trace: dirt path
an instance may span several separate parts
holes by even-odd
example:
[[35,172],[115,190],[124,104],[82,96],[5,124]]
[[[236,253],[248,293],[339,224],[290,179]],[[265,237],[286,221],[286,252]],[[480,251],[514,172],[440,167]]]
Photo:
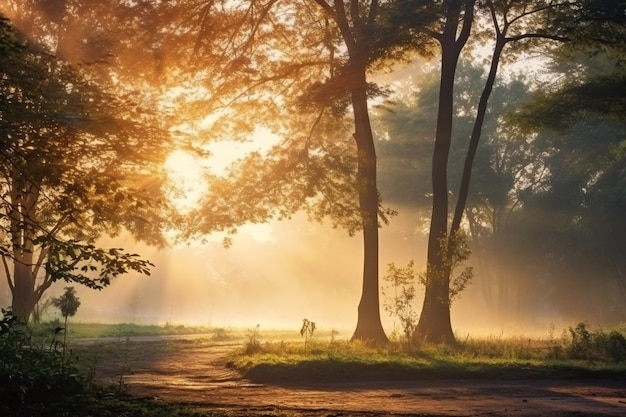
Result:
[[199,410],[225,410],[237,416],[368,416],[514,416],[626,416],[626,380],[612,379],[566,380],[534,380],[528,381],[464,379],[459,380],[387,381],[375,381],[307,383],[279,383],[265,384],[252,382],[225,366],[227,353],[233,346],[211,346],[190,342],[182,347],[178,346],[174,349],[150,349],[145,341],[146,347],[107,363],[97,371],[98,378],[110,381],[119,381],[120,369],[130,369],[130,374],[123,376],[123,381],[132,395],[153,397],[164,402],[187,404]]

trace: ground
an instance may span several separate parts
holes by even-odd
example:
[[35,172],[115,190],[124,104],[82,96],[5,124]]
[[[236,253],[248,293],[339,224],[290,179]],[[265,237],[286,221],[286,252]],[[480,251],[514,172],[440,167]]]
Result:
[[196,410],[224,410],[233,415],[248,416],[353,416],[362,417],[385,416],[547,416],[626,416],[626,386],[623,378],[597,378],[581,380],[500,379],[492,380],[473,378],[400,381],[363,380],[348,382],[291,380],[283,381],[266,376],[251,381],[227,366],[229,352],[242,345],[201,343],[192,340],[176,341],[145,339],[139,349],[131,348],[133,341],[117,342],[130,346],[113,360],[108,359],[94,364],[97,380],[122,385],[132,396],[149,397],[163,402],[187,405]]

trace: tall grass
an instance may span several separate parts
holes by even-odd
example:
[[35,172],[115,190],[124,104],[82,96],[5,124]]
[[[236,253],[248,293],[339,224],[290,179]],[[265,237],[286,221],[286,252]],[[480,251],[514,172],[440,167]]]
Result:
[[600,374],[626,374],[626,341],[619,331],[591,330],[582,323],[563,332],[560,338],[555,338],[551,332],[546,338],[504,337],[473,338],[467,337],[454,346],[417,343],[409,350],[403,340],[397,337],[383,348],[373,348],[359,342],[316,340],[309,340],[307,346],[301,342],[262,342],[262,334],[257,333],[254,338],[255,348],[235,352],[230,359],[230,364],[251,378],[309,379],[314,378],[351,378],[358,376],[389,378],[410,378],[432,376],[547,377]]

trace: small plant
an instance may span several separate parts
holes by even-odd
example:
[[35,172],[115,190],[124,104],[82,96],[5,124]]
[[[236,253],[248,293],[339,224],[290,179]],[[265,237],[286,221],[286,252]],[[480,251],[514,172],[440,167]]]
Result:
[[246,354],[254,354],[260,352],[262,349],[261,343],[259,339],[260,331],[260,326],[258,323],[253,330],[248,332],[248,340],[244,350]]
[[301,328],[300,333],[304,338],[304,352],[306,356],[307,350],[307,344],[309,340],[313,335],[313,334],[316,329],[316,323],[308,320],[307,318],[303,319],[303,323]]
[[[388,272],[382,279],[390,284],[388,287],[383,289],[383,294],[392,300],[383,303],[384,310],[391,316],[399,320],[404,335],[406,339],[409,352],[411,351],[411,340],[417,324],[418,314],[413,309],[412,304],[416,295],[415,284],[415,273],[413,268],[414,264],[412,259],[405,268],[396,267],[394,263],[388,264]],[[392,291],[393,295],[387,294]]]
[[75,315],[81,303],[76,296],[75,289],[72,287],[65,287],[65,293],[61,296],[57,298],[52,298],[52,304],[60,310],[65,322],[63,330],[64,331],[63,350],[63,357],[65,356],[67,335],[67,328],[68,318]]
[[125,375],[130,374],[131,370],[129,365],[130,343],[130,337],[126,337],[124,346],[123,355],[120,371],[120,374],[118,382],[118,386],[117,388],[119,394],[125,391],[126,387],[124,379]]

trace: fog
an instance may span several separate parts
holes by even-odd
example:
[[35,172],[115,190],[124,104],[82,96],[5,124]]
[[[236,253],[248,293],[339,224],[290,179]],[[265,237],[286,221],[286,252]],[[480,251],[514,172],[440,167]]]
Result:
[[[350,337],[356,323],[362,276],[362,239],[360,235],[349,237],[346,232],[327,225],[307,222],[304,218],[297,216],[291,220],[243,227],[235,237],[231,248],[223,248],[221,235],[210,236],[207,242],[183,244],[160,250],[136,244],[131,237],[118,237],[100,242],[104,247],[115,246],[138,253],[155,264],[151,276],[128,274],[114,279],[109,287],[99,291],[75,285],[81,305],[73,321],[110,323],[129,322],[148,324],[195,325],[234,328],[253,328],[258,324],[261,329],[299,329],[303,318],[315,321],[322,330],[337,330],[342,337]],[[546,312],[529,311],[517,320],[504,319],[487,310],[480,289],[481,276],[476,276],[474,282],[452,306],[453,329],[459,337],[483,335],[496,337],[534,334],[538,336],[547,336],[552,325],[559,329],[571,324],[570,319]],[[426,237],[419,227],[415,227],[416,215],[406,208],[386,226],[380,229],[380,266],[381,286],[385,286],[384,277],[389,262],[404,266],[414,258],[416,273],[425,270]],[[381,295],[381,315],[386,332],[391,335],[396,323],[382,308],[387,299]],[[60,296],[67,283],[57,281],[43,298]],[[60,318],[60,313],[51,306],[44,314],[43,319]],[[424,290],[420,287],[414,307],[419,313]]]
[[[349,331],[356,323],[356,315],[362,277],[362,241],[360,236],[349,237],[345,231],[297,219],[243,228],[234,238],[233,245],[224,249],[220,235],[204,243],[181,245],[162,250],[134,246],[132,239],[117,240],[116,245],[138,252],[156,265],[150,277],[130,274],[117,279],[107,288],[102,291],[77,288],[82,304],[74,320],[84,321],[189,324],[216,326],[250,327],[258,324],[263,328],[298,328],[303,318],[315,321],[322,328]],[[381,270],[384,274],[387,261],[403,264],[420,253],[412,242],[397,239],[402,232],[393,227],[381,230]],[[50,293],[60,293],[64,284],[60,283]]]
[[[114,279],[109,287],[99,291],[58,281],[43,295],[43,300],[61,295],[65,286],[73,285],[82,303],[73,321],[92,322],[122,322],[252,328],[258,324],[261,329],[299,329],[304,318],[314,321],[322,330],[336,329],[348,338],[357,321],[357,309],[361,293],[363,261],[363,245],[361,233],[351,238],[345,231],[334,229],[329,225],[308,222],[302,214],[290,220],[242,227],[234,238],[232,247],[224,248],[221,235],[208,236],[206,241],[190,242],[157,249],[138,244],[129,236],[118,236],[97,242],[103,247],[119,247],[138,254],[156,264],[150,277],[132,273]],[[474,267],[474,280],[452,306],[452,327],[461,339],[467,334],[494,336],[532,335],[547,336],[551,327],[561,329],[584,320],[600,322],[612,305],[622,310],[609,318],[624,317],[622,292],[606,271],[600,271],[601,279],[587,279],[586,270],[596,272],[591,261],[580,271],[572,270],[570,279],[568,262],[559,270],[554,259],[569,251],[570,260],[576,252],[564,245],[547,254],[535,270],[541,271],[533,276],[530,268],[521,268],[541,251],[528,250],[540,245],[540,240],[526,246],[527,253],[520,255],[513,244],[506,254],[499,253],[495,238],[482,253],[476,246],[470,261]],[[427,225],[414,207],[394,207],[400,213],[380,230],[380,285],[385,286],[383,278],[390,262],[402,267],[414,259],[416,272],[425,271]],[[220,161],[210,160],[204,165],[180,156],[168,169],[175,171],[177,164],[187,170],[178,191],[186,195],[181,202],[193,206],[200,196],[197,192],[201,170],[209,165],[214,174],[222,172],[238,153]],[[399,69],[376,80],[403,90],[438,64],[430,62]],[[212,145],[215,154],[251,151],[244,143],[235,148],[219,142]],[[1,276],[0,291],[0,306],[8,306],[12,302],[6,280]],[[383,308],[386,298],[381,296],[381,315],[386,332],[390,334],[396,325]],[[268,140],[269,131],[256,130],[249,146],[255,147],[260,136],[270,146],[276,138]],[[418,295],[413,307],[417,312],[421,311],[423,291],[417,282]],[[50,306],[44,314],[43,319],[59,317],[60,313]],[[541,66],[538,60],[520,60],[526,69]],[[530,225],[540,227],[529,221],[517,229],[511,229],[509,237]],[[545,220],[547,225],[558,214],[550,213]],[[532,209],[524,218],[540,217]],[[578,250],[585,256],[588,247],[582,244]],[[601,182],[593,177],[587,185]],[[562,230],[555,228],[553,235],[562,234]],[[604,263],[604,258],[597,257],[598,263]],[[509,75],[520,69],[512,67]],[[576,222],[564,225],[571,228]],[[185,182],[193,184],[185,189]]]

